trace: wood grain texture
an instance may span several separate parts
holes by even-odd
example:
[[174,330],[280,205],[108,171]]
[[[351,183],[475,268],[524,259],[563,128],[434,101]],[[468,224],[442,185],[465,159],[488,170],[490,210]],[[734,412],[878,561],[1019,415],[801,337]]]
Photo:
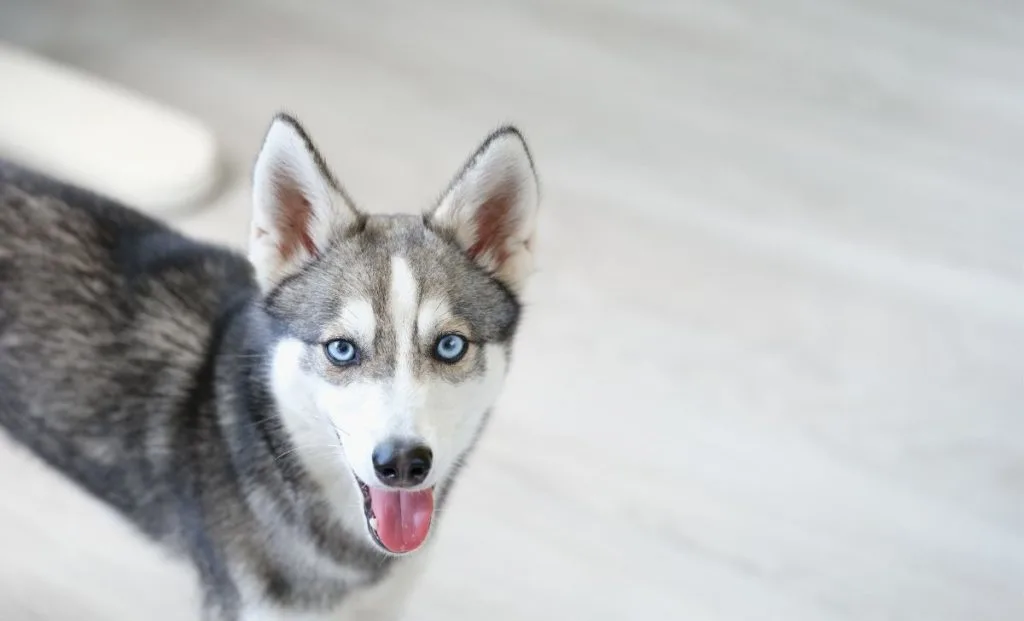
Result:
[[[178,221],[188,232],[240,246],[247,239],[247,172],[271,113],[285,107],[302,118],[350,193],[369,211],[425,208],[488,129],[513,120],[529,137],[545,192],[537,275],[512,376],[495,421],[445,520],[439,554],[413,608],[418,621],[703,619],[1006,621],[1024,618],[1024,140],[1024,4],[994,0],[679,0],[566,0],[395,2],[170,2],[7,0],[0,8],[0,37],[133,87],[194,114],[216,129],[235,165],[234,178],[214,206]],[[185,620],[190,596],[187,582],[105,513],[14,451],[4,450],[0,478],[0,618]]]

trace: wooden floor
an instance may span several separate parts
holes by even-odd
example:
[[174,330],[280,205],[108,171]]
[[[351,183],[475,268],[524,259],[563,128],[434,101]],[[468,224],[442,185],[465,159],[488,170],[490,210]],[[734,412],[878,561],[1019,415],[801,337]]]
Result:
[[[539,272],[514,369],[502,406],[443,526],[441,552],[413,607],[416,621],[846,620],[1015,621],[1024,613],[1024,3],[998,0],[566,0],[390,2],[5,0],[0,7],[0,37],[70,62],[191,112],[215,128],[224,146],[230,175],[214,206],[178,218],[181,228],[241,246],[248,212],[246,174],[271,113],[285,107],[303,118],[352,194],[370,210],[418,210],[427,204],[485,132],[505,120],[518,122],[532,142],[545,190]],[[0,619],[188,620],[188,584],[104,511],[9,447],[0,458]]]

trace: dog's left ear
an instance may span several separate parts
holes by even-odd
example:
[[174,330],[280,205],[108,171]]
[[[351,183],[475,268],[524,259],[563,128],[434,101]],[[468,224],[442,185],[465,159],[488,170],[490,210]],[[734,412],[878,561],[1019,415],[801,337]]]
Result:
[[291,116],[279,114],[271,123],[253,171],[253,216],[251,229],[249,257],[255,269],[258,282],[265,293],[287,277],[299,271],[327,249],[332,241],[359,226],[364,220],[340,187],[302,126]]
[[456,178],[438,205],[427,217],[428,225],[440,233],[454,239],[473,260],[516,293],[520,292],[533,268],[533,245],[539,200],[538,183],[529,150],[520,132],[513,127],[505,127],[493,133],[477,150]]

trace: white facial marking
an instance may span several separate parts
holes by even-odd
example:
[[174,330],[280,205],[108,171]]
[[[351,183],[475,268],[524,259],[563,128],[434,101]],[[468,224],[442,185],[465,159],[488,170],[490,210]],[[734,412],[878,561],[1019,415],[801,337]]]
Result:
[[396,339],[395,366],[395,374],[391,382],[389,398],[391,425],[391,433],[400,436],[413,436],[417,435],[416,422],[416,415],[422,400],[422,388],[413,376],[413,357],[420,354],[416,343],[416,322],[419,304],[419,285],[406,259],[400,256],[392,256],[391,263],[390,299],[389,311]]
[[439,477],[445,476],[457,462],[464,451],[471,446],[484,416],[493,405],[502,387],[507,369],[507,358],[504,346],[493,344],[482,346],[481,354],[485,360],[486,370],[483,375],[455,383],[451,383],[438,379],[429,382],[428,397],[423,405],[420,424],[424,437],[434,452],[434,465]]
[[438,326],[451,317],[451,310],[447,299],[433,297],[425,300],[420,307],[417,319],[417,328],[419,336],[434,334],[438,333]]
[[294,339],[283,339],[274,349],[271,365],[270,380],[271,388],[276,398],[282,422],[296,453],[314,478],[323,483],[324,492],[333,506],[342,509],[339,513],[348,528],[357,533],[363,522],[362,497],[355,485],[344,483],[350,476],[346,471],[346,458],[344,447],[339,445],[338,436],[345,438],[347,434],[337,431],[330,415],[331,410],[323,406],[326,397],[336,391],[319,376],[307,372],[302,368],[301,361],[306,344]]
[[353,336],[360,344],[367,345],[373,342],[376,330],[376,319],[372,305],[367,299],[355,299],[345,303],[340,313],[339,320],[348,336]]
[[411,373],[411,362],[410,358],[414,349],[414,342],[418,305],[419,285],[405,258],[398,256],[393,256],[391,260],[390,304],[389,309],[395,332],[397,352],[396,370],[400,372],[404,370]]

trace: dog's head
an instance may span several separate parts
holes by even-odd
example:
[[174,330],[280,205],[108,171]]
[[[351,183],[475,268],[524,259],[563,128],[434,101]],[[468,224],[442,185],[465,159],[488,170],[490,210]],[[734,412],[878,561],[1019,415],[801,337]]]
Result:
[[493,133],[473,155],[435,207],[426,214],[378,216],[360,212],[334,178],[302,127],[284,114],[273,121],[254,169],[254,214],[249,255],[264,293],[264,307],[281,328],[270,361],[270,386],[296,454],[341,509],[344,520],[389,553],[402,554],[422,546],[434,518],[434,491],[447,484],[480,432],[504,380],[520,309],[518,296],[532,268],[532,245],[539,190],[528,150],[519,132],[509,127]]

